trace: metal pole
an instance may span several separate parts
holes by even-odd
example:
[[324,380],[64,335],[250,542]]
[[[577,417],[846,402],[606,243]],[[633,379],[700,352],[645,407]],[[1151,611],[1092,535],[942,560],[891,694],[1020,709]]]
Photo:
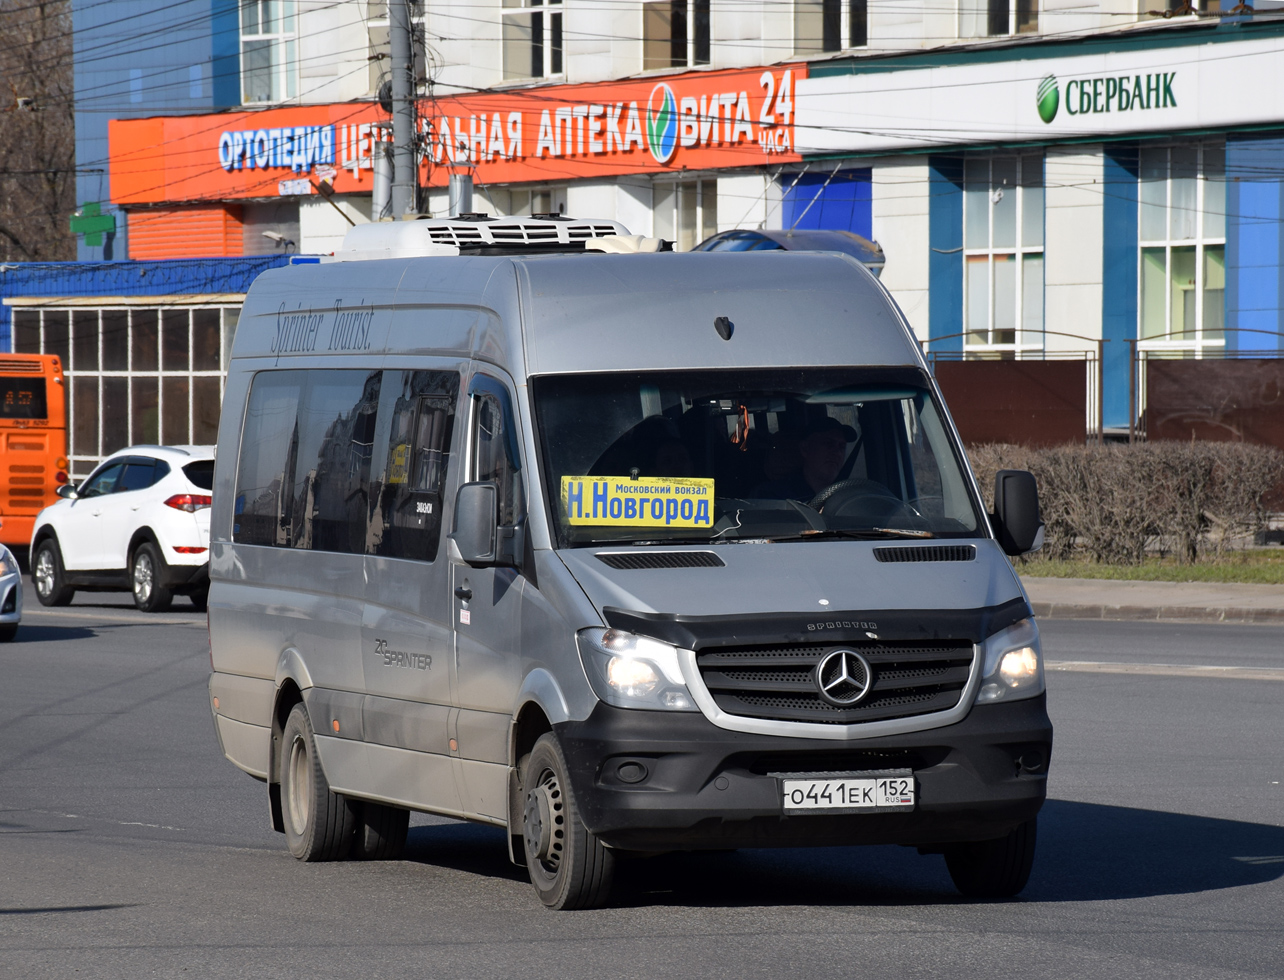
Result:
[[1128,338],[1129,350],[1129,375],[1130,379],[1129,402],[1129,443],[1134,444],[1136,436],[1137,401],[1137,340]]
[[1098,445],[1104,445],[1104,339],[1098,339],[1098,345],[1097,380],[1098,384],[1097,397],[1097,437]]
[[391,212],[394,219],[416,211],[417,172],[414,161],[414,113],[412,83],[412,59],[410,13],[408,0],[389,0],[388,7],[391,56],[391,87],[394,143]]

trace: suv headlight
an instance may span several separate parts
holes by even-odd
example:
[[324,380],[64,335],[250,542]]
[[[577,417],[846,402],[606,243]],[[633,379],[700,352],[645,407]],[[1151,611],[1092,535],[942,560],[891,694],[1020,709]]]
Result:
[[1031,618],[1019,622],[993,635],[983,643],[984,657],[981,687],[976,698],[977,703],[1022,699],[1035,696],[1046,690],[1040,639],[1037,626]]
[[681,674],[675,646],[620,630],[595,627],[582,630],[576,635],[579,651],[589,682],[600,699],[617,707],[687,711],[698,710]]

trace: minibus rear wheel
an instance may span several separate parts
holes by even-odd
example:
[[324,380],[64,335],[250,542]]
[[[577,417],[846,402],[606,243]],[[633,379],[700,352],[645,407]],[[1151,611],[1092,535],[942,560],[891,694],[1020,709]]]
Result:
[[361,806],[360,822],[356,834],[356,856],[369,860],[395,860],[400,857],[406,841],[410,814],[406,809],[368,802],[363,802]]
[[328,861],[346,859],[352,849],[357,822],[355,803],[332,791],[320,766],[313,733],[305,706],[299,702],[290,712],[283,733],[280,766],[281,808],[287,844],[292,855],[303,861]]
[[537,740],[531,751],[519,764],[522,792],[523,836],[526,864],[535,890],[544,904],[555,909],[581,909],[601,907],[608,901],[614,868],[614,856],[597,837],[588,832],[579,817],[578,808],[567,774],[568,768],[554,734],[546,733]]
[[944,851],[947,868],[956,887],[963,895],[974,898],[993,899],[1014,897],[1026,886],[1031,872],[1036,842],[1036,820],[1032,819],[1016,828],[1004,837],[993,840],[949,845]]

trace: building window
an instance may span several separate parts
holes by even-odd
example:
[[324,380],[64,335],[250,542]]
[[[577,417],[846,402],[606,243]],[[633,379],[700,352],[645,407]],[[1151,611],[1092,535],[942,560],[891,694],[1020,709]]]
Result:
[[710,64],[710,0],[648,0],[642,4],[643,22],[643,70],[652,70]]
[[834,52],[851,47],[862,47],[868,44],[867,0],[794,0],[794,50],[797,55],[810,55]]
[[504,0],[503,17],[503,63],[505,79],[515,79],[559,75],[563,73],[563,23],[562,0]]
[[297,97],[297,65],[295,31],[295,0],[241,0],[240,12],[242,101],[246,104],[279,102]]
[[107,455],[133,444],[214,444],[216,438],[227,358],[239,313],[239,306],[122,306],[110,307],[74,306],[15,311],[14,352],[54,354],[62,359],[67,387],[68,451],[74,479],[84,478]]
[[677,182],[657,182],[654,186],[654,236],[674,243],[675,251],[688,251],[718,231],[716,178],[706,178]]
[[1039,0],[959,0],[959,36],[963,38],[1039,33]]
[[[565,212],[566,187],[546,187],[542,188],[510,188],[507,201],[499,200],[494,201],[493,205],[506,204],[502,209],[495,208],[496,214],[503,214],[521,216],[561,214]],[[487,188],[485,192],[499,198],[499,194]]]
[[1143,147],[1140,153],[1139,223],[1140,255],[1139,288],[1139,336],[1147,349],[1171,349],[1200,357],[1207,349],[1224,347],[1225,267],[1225,148],[1219,143]]
[[1041,155],[968,157],[964,169],[964,294],[965,350],[980,355],[1019,356],[1023,351],[1042,349],[1044,273],[1043,268],[1043,228],[1044,224],[1043,159]]

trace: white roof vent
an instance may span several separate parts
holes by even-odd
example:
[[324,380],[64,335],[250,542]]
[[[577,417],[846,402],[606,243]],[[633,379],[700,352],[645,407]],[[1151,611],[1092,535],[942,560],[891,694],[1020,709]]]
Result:
[[334,258],[341,261],[467,254],[496,254],[503,251],[558,251],[604,237],[629,236],[628,230],[618,222],[605,219],[574,219],[557,216],[493,218],[489,216],[468,214],[454,218],[422,218],[355,225],[347,232],[341,248],[335,252]]

